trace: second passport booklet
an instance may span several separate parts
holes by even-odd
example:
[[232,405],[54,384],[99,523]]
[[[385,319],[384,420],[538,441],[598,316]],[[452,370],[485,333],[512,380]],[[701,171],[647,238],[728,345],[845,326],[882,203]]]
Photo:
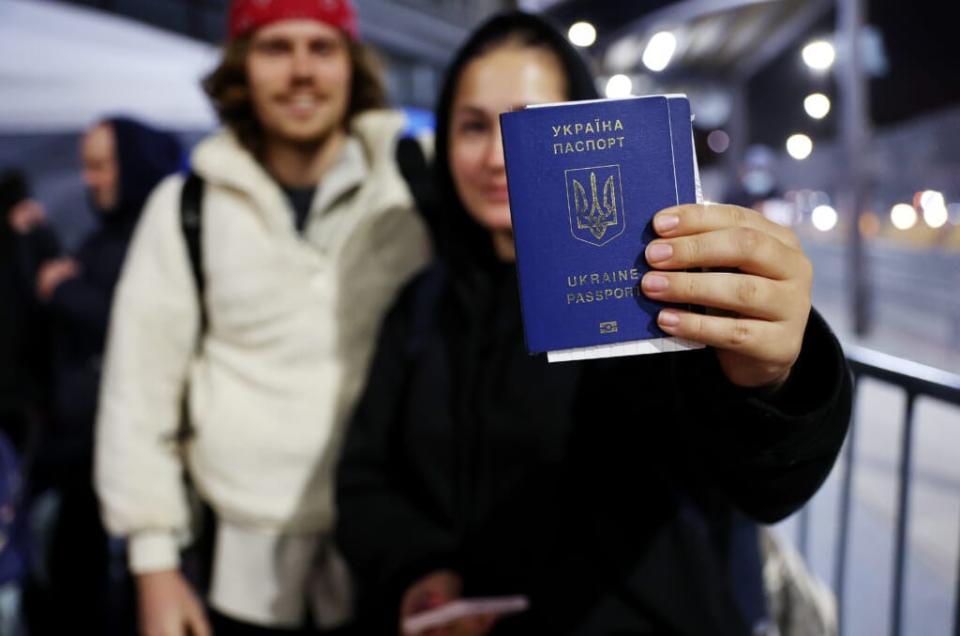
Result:
[[547,352],[550,362],[676,351],[702,347],[696,343],[668,336],[656,324],[657,313],[665,306],[647,298],[640,289],[641,276],[650,269],[643,254],[646,246],[656,235],[651,224],[654,214],[665,207],[698,201],[698,178],[693,144],[690,106],[686,97],[671,95],[539,105],[500,115],[526,343],[530,353]]

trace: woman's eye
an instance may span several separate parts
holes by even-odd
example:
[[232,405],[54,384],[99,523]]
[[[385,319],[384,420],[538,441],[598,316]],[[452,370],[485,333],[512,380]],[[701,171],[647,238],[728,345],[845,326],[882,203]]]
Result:
[[459,127],[460,131],[464,133],[473,133],[484,132],[487,127],[486,123],[478,120],[469,120],[461,123]]

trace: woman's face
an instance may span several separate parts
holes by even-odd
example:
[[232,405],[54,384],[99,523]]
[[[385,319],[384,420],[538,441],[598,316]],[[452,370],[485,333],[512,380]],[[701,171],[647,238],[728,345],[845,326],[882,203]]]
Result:
[[510,212],[499,119],[500,114],[531,104],[564,101],[567,97],[567,87],[560,61],[547,49],[507,44],[474,59],[464,67],[453,98],[449,132],[449,161],[452,175],[458,194],[471,217],[492,233],[497,254],[505,260],[512,260],[513,248]]

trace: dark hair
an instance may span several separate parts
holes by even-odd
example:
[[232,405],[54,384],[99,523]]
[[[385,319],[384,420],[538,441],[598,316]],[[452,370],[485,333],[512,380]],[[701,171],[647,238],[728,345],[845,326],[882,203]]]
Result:
[[591,73],[585,61],[552,24],[540,17],[522,12],[511,12],[494,16],[481,25],[460,48],[447,70],[436,108],[436,158],[434,170],[438,201],[432,210],[424,211],[428,221],[438,238],[437,249],[441,256],[454,266],[477,264],[483,265],[496,262],[489,234],[468,215],[456,189],[450,169],[449,154],[449,126],[453,100],[465,67],[473,60],[502,45],[541,48],[551,51],[560,63],[566,79],[568,100],[594,99],[599,96]]
[[26,177],[19,169],[13,168],[9,168],[0,175],[0,215],[5,225],[7,215],[16,205],[30,197],[30,188]]
[[[256,155],[261,153],[263,142],[263,130],[251,100],[246,68],[247,57],[250,47],[251,35],[244,35],[231,40],[226,44],[221,62],[201,83],[210,98],[222,123],[232,129],[243,145]],[[384,80],[382,62],[372,48],[345,35],[352,72],[351,90],[346,117],[347,124],[357,115],[367,110],[387,107],[388,101]]]

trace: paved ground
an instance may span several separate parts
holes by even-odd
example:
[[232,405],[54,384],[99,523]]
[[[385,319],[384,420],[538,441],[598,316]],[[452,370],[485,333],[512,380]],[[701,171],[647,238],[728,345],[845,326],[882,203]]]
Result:
[[[915,453],[909,526],[909,540],[902,634],[912,636],[952,635],[960,554],[960,408],[920,398],[915,415]],[[872,636],[889,634],[897,474],[905,398],[900,389],[876,381],[864,380],[859,387],[856,418],[854,493],[843,626],[845,635]],[[878,305],[877,331],[859,344],[956,372],[960,371],[960,352],[946,327],[923,329],[923,325],[942,325],[957,317],[928,309],[920,303],[887,303]],[[833,584],[840,464],[811,505],[809,548],[811,567],[823,578]],[[845,341],[855,341],[847,327],[846,308],[838,302],[838,269],[832,268],[828,274],[819,274],[814,301]],[[794,518],[779,528],[790,538],[798,535]]]

